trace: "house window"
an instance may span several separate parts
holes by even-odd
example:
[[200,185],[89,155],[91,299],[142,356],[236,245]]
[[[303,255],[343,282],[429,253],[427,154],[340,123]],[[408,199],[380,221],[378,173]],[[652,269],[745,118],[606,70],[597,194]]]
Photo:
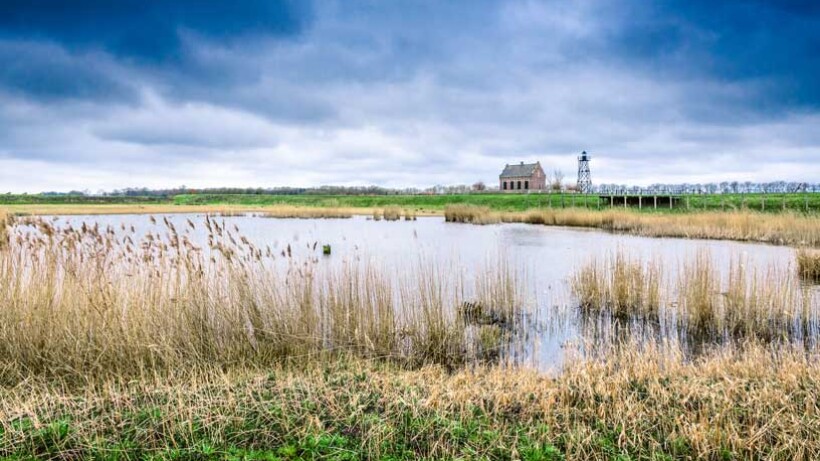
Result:
[[517,181],[517,189],[520,190],[521,188],[521,181]]
[[529,181],[525,181],[524,185],[524,189],[527,190],[529,189]]
[[508,182],[504,181],[502,183],[502,188],[503,190],[507,190],[507,183]]

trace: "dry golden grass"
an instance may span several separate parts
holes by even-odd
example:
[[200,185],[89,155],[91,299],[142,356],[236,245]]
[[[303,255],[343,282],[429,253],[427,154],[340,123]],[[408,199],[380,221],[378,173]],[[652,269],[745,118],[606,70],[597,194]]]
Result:
[[[379,357],[414,366],[425,363],[442,363],[452,367],[466,360],[464,325],[458,321],[457,310],[467,289],[454,271],[420,264],[402,273],[398,282],[392,282],[377,268],[351,261],[338,272],[323,268],[316,257],[301,261],[291,257],[290,246],[280,252],[256,246],[224,223],[210,217],[199,223],[190,221],[180,230],[166,219],[163,233],[154,231],[141,240],[133,231],[85,225],[79,228],[57,228],[48,222],[29,218],[22,223],[38,231],[13,232],[8,248],[0,253],[0,381],[11,382],[32,373],[86,379],[91,376],[133,376],[165,372],[181,367],[247,364],[262,365],[291,360],[301,361],[343,352],[366,358]],[[495,278],[482,282],[477,294],[497,292],[484,287],[497,283]],[[205,233],[205,249],[192,237],[198,230]],[[272,269],[275,263],[287,265],[286,271]]]
[[722,330],[721,304],[719,299],[720,289],[720,275],[714,266],[713,262],[707,253],[699,253],[693,263],[685,264],[678,281],[678,305],[682,314],[680,318],[690,332],[694,334],[711,336]]
[[275,218],[322,219],[331,218],[338,219],[351,218],[354,214],[350,209],[332,208],[314,208],[290,206],[274,206],[266,209],[258,214],[264,217]]
[[4,250],[8,247],[9,243],[10,233],[10,228],[13,224],[13,216],[10,215],[3,210],[0,209],[0,251]]
[[652,237],[672,237],[750,241],[789,245],[820,246],[820,216],[791,213],[768,214],[745,211],[719,212],[665,213],[643,213],[625,210],[611,210],[599,211],[579,209],[550,209],[521,212],[495,212],[488,208],[468,205],[452,205],[445,209],[446,221],[480,224],[489,224],[503,222],[519,222],[535,224],[595,228]]
[[371,210],[371,215],[374,220],[379,221],[383,219],[387,221],[398,221],[404,216],[405,221],[413,221],[417,219],[417,211],[412,209],[403,209],[397,206],[389,206],[384,208],[375,208]]
[[816,250],[804,248],[797,250],[796,257],[798,272],[801,277],[806,280],[817,283],[820,283],[820,250]]
[[[788,270],[775,266],[749,272],[747,262],[741,259],[734,260],[723,278],[709,254],[702,252],[684,262],[678,272],[678,277],[670,291],[661,287],[661,268],[664,262],[656,258],[642,264],[619,252],[612,256],[594,260],[578,269],[571,280],[572,289],[584,314],[606,314],[619,319],[657,319],[667,332],[678,329],[698,343],[726,337],[767,341],[785,340],[802,336],[812,321],[811,302],[793,274]],[[671,292],[674,296],[662,297],[661,292]]]
[[388,221],[396,221],[400,219],[402,214],[402,209],[397,206],[391,206],[383,209],[382,212],[384,219]]
[[603,259],[593,260],[578,271],[573,278],[571,283],[573,291],[578,298],[582,309],[587,312],[595,313],[608,312],[617,318],[625,319],[634,317],[647,318],[656,317],[661,303],[660,297],[661,277],[660,264],[654,263],[645,264],[638,260],[632,260],[623,251],[619,251]]
[[683,313],[680,317],[689,333],[698,336],[711,336],[727,334],[737,338],[750,338],[769,341],[789,338],[799,334],[811,319],[809,313],[803,309],[809,301],[803,298],[799,285],[790,272],[772,267],[760,272],[748,273],[747,264],[740,260],[733,261],[726,279],[722,280],[711,258],[703,252],[694,261],[685,263],[677,286],[678,298],[677,308]]
[[572,460],[645,459],[814,459],[820,456],[820,369],[816,358],[789,348],[774,355],[767,347],[750,344],[741,349],[717,349],[691,361],[675,345],[629,345],[613,351],[603,360],[576,360],[557,379],[526,369],[479,367],[452,372],[438,366],[409,371],[357,361],[312,367],[232,370],[202,369],[163,379],[147,376],[138,381],[116,380],[76,389],[33,379],[0,392],[0,457],[22,453],[37,457],[78,459],[113,455],[172,457],[174,453],[193,459],[228,458],[229,449],[261,450],[244,459],[292,458],[367,459],[566,459]]

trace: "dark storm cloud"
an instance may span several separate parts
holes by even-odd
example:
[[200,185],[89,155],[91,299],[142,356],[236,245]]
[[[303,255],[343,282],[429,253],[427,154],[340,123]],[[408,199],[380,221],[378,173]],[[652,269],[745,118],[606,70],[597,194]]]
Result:
[[[143,83],[157,84],[164,78],[197,75],[197,81],[211,85],[230,84],[231,68],[212,72],[188,59],[188,52],[184,49],[186,37],[212,41],[224,46],[243,41],[252,41],[262,37],[284,38],[298,35],[310,21],[309,3],[295,0],[200,1],[196,0],[129,0],[107,1],[81,0],[68,2],[59,0],[0,1],[0,90],[5,89],[45,99],[70,98],[93,99],[113,99],[133,97],[132,87]],[[112,68],[115,61],[121,69]]]
[[32,96],[37,99],[49,101],[64,99],[89,100],[114,98],[119,99],[130,99],[136,96],[132,86],[116,75],[116,66],[108,57],[91,54],[71,55],[59,46],[48,43],[0,41],[0,90]]
[[173,58],[180,50],[179,32],[185,30],[216,40],[228,40],[256,35],[286,36],[298,33],[304,26],[309,14],[305,3],[297,0],[244,0],[239,2],[227,0],[119,0],[115,1],[105,0],[5,0],[0,5],[0,37],[22,37],[51,40],[73,47],[98,47],[117,55],[139,58],[151,61]]
[[[815,2],[596,0],[362,1],[332,0],[304,1],[61,1],[32,0],[0,2],[0,183],[31,185],[3,173],[5,162],[37,162],[36,167],[53,173],[82,165],[93,188],[168,184],[183,180],[189,185],[314,185],[318,182],[399,186],[491,180],[505,162],[540,159],[549,168],[572,169],[573,156],[584,148],[596,154],[597,180],[624,182],[696,181],[713,173],[720,161],[732,165],[720,172],[742,178],[820,176],[820,141],[817,137],[820,9]],[[648,154],[668,160],[654,165],[642,161]],[[790,168],[800,157],[809,164],[799,171]]]
[[667,2],[637,2],[626,5],[631,19],[613,34],[616,55],[626,58],[663,76],[701,77],[706,76],[726,81],[754,82],[762,87],[756,98],[747,102],[760,112],[797,107],[820,108],[820,84],[817,80],[820,70],[820,3],[813,0],[728,0],[719,2],[704,0],[678,0]]

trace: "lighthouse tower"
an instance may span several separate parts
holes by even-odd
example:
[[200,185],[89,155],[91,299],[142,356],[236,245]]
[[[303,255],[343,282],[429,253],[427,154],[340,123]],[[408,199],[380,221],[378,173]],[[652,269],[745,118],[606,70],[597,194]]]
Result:
[[591,174],[589,164],[591,156],[584,150],[578,158],[578,167],[577,188],[579,192],[584,194],[591,193],[592,187]]

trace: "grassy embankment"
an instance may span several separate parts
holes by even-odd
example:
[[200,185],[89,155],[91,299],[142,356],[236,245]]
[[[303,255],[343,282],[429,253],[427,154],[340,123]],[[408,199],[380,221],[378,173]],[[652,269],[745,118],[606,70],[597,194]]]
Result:
[[[820,456],[820,368],[812,353],[753,342],[722,348],[692,360],[672,345],[631,344],[612,349],[602,360],[580,357],[555,379],[522,368],[493,365],[463,366],[495,348],[502,333],[514,328],[521,309],[516,283],[508,269],[481,271],[473,291],[464,286],[456,272],[422,265],[393,283],[370,264],[349,265],[338,271],[323,271],[320,264],[292,260],[287,249],[258,248],[215,220],[187,224],[206,227],[213,260],[188,239],[188,231],[169,224],[140,241],[126,229],[88,227],[62,230],[32,219],[40,234],[5,233],[0,255],[0,454],[13,459],[528,459],[722,459],[743,458],[808,459]],[[468,324],[461,312],[465,300],[488,321]],[[291,268],[285,275],[265,269],[272,260]]]
[[[495,211],[521,211],[540,208],[573,208],[604,209],[608,208],[596,195],[588,196],[577,194],[503,194],[483,193],[482,194],[354,196],[293,195],[221,195],[201,194],[176,196],[173,202],[179,205],[227,205],[250,206],[287,205],[314,207],[377,208],[395,206],[427,212],[441,212],[449,205],[465,204],[485,207]],[[672,210],[662,207],[657,210],[645,206],[641,211],[671,213],[693,211],[721,211],[748,210],[772,212],[790,211],[801,212],[820,211],[820,194],[742,194],[694,195],[683,201],[681,206]]]
[[[576,194],[511,194],[484,193],[480,194],[434,195],[380,195],[344,196],[310,195],[193,194],[181,195],[170,198],[148,197],[92,197],[70,196],[14,195],[0,195],[0,206],[7,206],[14,210],[43,210],[47,212],[51,207],[80,208],[91,210],[99,206],[104,210],[106,206],[116,210],[135,209],[156,206],[164,210],[187,210],[186,206],[257,210],[275,206],[309,207],[318,208],[342,208],[356,210],[361,214],[369,214],[367,210],[394,206],[415,211],[420,214],[441,214],[448,205],[465,204],[486,207],[494,211],[523,211],[531,209],[570,208],[607,209],[606,205],[595,196],[587,196]],[[681,206],[673,210],[664,207],[654,210],[650,207],[644,207],[641,212],[676,213],[691,211],[723,211],[746,210],[773,212],[791,211],[798,212],[820,212],[820,194],[799,194],[731,194],[690,196],[683,201]]]

